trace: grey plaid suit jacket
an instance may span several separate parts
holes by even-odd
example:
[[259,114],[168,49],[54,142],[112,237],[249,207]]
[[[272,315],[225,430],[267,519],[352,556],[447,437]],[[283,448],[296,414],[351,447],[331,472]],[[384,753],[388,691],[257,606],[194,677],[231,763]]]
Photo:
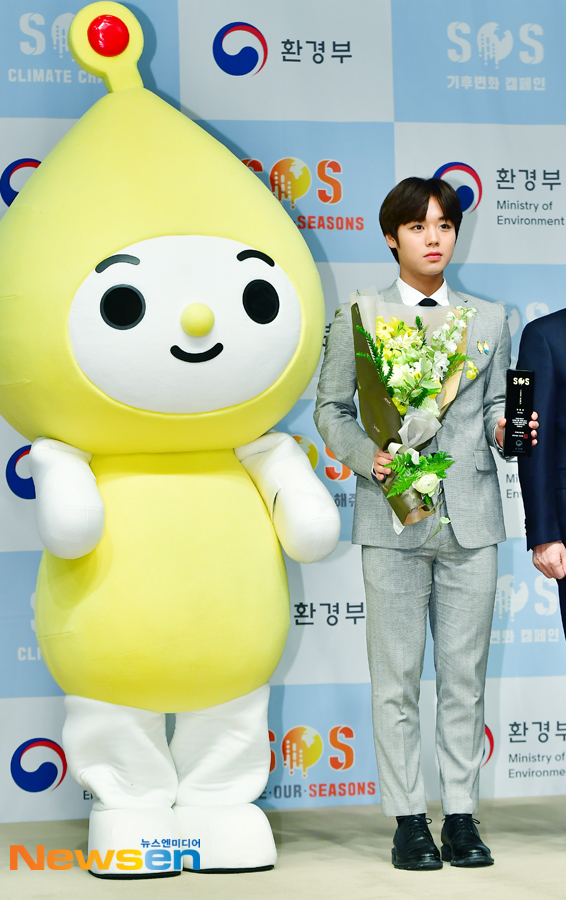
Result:
[[[447,509],[457,541],[463,548],[474,549],[504,541],[506,536],[496,467],[489,445],[496,446],[494,435],[497,419],[504,415],[506,371],[510,364],[510,335],[504,306],[447,289],[451,306],[468,305],[478,309],[475,318],[468,320],[467,353],[478,367],[479,375],[472,381],[462,374],[457,396],[444,418],[442,427],[425,452],[429,454],[439,450],[447,452],[454,460],[443,483]],[[319,432],[338,460],[353,470],[358,475],[352,543],[388,548],[413,549],[422,545],[431,534],[435,517],[431,516],[406,528],[397,536],[392,525],[391,511],[381,489],[371,480],[371,469],[376,446],[358,423],[354,397],[357,387],[350,304],[344,303],[339,306],[328,336],[318,389],[314,419]],[[388,302],[402,304],[399,292],[395,284],[380,295]],[[489,354],[480,353],[477,346],[478,339],[489,344]]]

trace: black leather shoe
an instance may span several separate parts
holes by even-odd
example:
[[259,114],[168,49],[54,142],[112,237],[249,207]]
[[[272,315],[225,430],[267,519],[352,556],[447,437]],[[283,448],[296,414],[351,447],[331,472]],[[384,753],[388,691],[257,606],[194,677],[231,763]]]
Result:
[[392,858],[393,866],[400,869],[415,870],[429,870],[442,868],[442,863],[439,851],[434,842],[428,826],[428,821],[425,814],[420,814],[401,817],[393,839]]
[[445,817],[441,834],[442,848],[442,859],[457,867],[478,867],[494,865],[494,861],[491,855],[490,850],[482,841],[476,826],[479,822],[469,814],[453,814]]

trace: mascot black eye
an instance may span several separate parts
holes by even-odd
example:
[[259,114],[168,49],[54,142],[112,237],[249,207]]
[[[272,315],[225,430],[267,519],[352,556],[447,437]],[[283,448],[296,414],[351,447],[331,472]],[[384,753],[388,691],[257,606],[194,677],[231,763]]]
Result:
[[141,321],[145,313],[145,301],[143,295],[136,289],[127,285],[118,285],[111,288],[103,295],[100,305],[101,316],[106,323],[115,329],[124,330],[132,328]]
[[254,280],[245,287],[243,294],[243,302],[244,308],[248,316],[254,321],[259,324],[267,324],[273,321],[277,317],[280,305],[278,295],[273,285],[266,281],[262,280]]

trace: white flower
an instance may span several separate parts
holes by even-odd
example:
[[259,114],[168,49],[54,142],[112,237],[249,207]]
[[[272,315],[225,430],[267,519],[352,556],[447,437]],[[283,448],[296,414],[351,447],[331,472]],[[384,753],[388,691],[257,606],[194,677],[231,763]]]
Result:
[[404,381],[405,377],[405,372],[403,372],[403,368],[401,367],[394,366],[394,368],[389,382],[392,387],[398,387],[402,385]]
[[426,397],[421,404],[420,408],[428,411],[434,414],[438,418],[440,414],[440,410],[437,403],[435,399],[431,397]]
[[411,347],[414,343],[414,337],[407,333],[403,333],[396,337],[394,343],[396,347],[401,348],[407,348]]
[[436,474],[430,473],[421,476],[413,485],[414,488],[422,494],[430,495],[436,488],[439,482],[439,478]]
[[446,342],[446,350],[451,354],[455,353],[457,349],[457,344],[454,340],[450,340]]

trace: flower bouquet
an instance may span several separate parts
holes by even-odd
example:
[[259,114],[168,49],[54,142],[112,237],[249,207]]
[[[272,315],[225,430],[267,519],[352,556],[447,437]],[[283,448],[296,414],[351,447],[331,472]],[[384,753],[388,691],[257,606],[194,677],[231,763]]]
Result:
[[391,472],[381,485],[392,508],[395,531],[419,521],[435,512],[434,499],[440,484],[453,460],[443,451],[426,456],[421,454],[441,427],[442,419],[456,396],[464,367],[468,378],[476,378],[477,369],[466,353],[467,320],[475,315],[476,309],[465,307],[411,307],[387,303],[372,289],[351,295],[351,304],[360,412],[365,431],[379,447],[392,455]]

